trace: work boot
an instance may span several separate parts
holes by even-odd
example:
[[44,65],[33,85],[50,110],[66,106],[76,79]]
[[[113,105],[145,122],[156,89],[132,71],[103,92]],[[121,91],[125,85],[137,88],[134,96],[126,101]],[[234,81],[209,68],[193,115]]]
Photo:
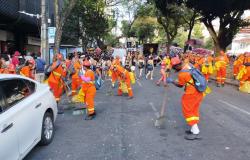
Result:
[[224,87],[224,83],[220,86]]
[[85,117],[85,120],[91,120],[95,118],[96,114],[97,113],[94,113]]
[[220,85],[221,84],[217,83],[217,87],[220,87]]
[[134,98],[133,96],[129,97],[126,99],[130,100]]
[[201,138],[199,134],[187,134],[184,138],[187,140],[200,140]]
[[189,134],[193,134],[190,130],[186,130],[185,133],[189,135]]

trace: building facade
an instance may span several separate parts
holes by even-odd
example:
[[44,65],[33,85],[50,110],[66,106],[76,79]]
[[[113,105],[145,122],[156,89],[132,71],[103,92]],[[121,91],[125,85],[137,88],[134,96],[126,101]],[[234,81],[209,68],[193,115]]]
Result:
[[[239,33],[237,34],[233,40],[232,44],[232,48],[231,50],[232,54],[237,55],[241,54],[245,52],[250,52],[250,26],[240,29]],[[250,17],[249,18],[250,20]]]
[[[36,52],[34,53],[40,52],[40,19],[26,15],[19,12],[24,11],[31,14],[39,14],[40,16],[41,10],[41,0],[0,0],[0,53],[4,53],[6,52],[12,54],[16,50],[17,50],[23,53],[26,52]],[[48,17],[53,21],[53,1],[49,0],[46,5],[48,13]]]

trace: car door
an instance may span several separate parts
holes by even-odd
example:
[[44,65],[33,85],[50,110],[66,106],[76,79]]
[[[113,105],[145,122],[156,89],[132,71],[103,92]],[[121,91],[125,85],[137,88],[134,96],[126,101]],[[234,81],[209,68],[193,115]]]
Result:
[[20,156],[22,157],[28,153],[39,140],[38,133],[40,134],[41,132],[41,127],[39,128],[40,125],[38,124],[43,122],[42,121],[39,115],[39,110],[40,106],[37,102],[37,98],[34,93],[34,90],[32,91],[25,82],[25,80],[21,79],[12,79],[14,80],[10,80],[3,82],[5,83],[1,83],[2,89],[5,94],[6,99],[7,103],[15,109],[17,114],[15,116],[16,124],[16,128],[19,144],[19,148]]
[[[16,122],[15,117],[16,113],[14,109],[13,108],[9,108],[4,99],[4,94],[1,90],[1,86],[0,88],[0,160],[17,160],[19,157],[19,153],[18,140],[16,130],[17,125]],[[0,81],[1,84],[3,82],[1,81]]]

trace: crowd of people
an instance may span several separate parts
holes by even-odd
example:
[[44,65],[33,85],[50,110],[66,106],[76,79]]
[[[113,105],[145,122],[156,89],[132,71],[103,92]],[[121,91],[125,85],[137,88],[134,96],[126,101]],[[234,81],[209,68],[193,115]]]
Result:
[[[54,95],[57,102],[59,103],[63,93],[67,92],[67,96],[75,96],[82,95],[82,101],[86,110],[86,120],[91,120],[96,116],[95,105],[94,101],[97,89],[100,89],[104,80],[111,79],[111,87],[115,88],[115,84],[118,84],[117,96],[123,96],[126,92],[128,95],[128,100],[134,98],[132,85],[137,80],[143,79],[154,80],[154,74],[158,65],[160,78],[156,82],[157,87],[162,84],[166,88],[171,83],[178,87],[185,87],[185,92],[182,98],[182,102],[183,114],[191,130],[188,130],[186,139],[191,140],[199,139],[199,130],[198,125],[200,117],[199,114],[199,108],[204,96],[205,90],[197,89],[197,80],[202,83],[199,79],[199,72],[204,78],[206,84],[209,82],[211,75],[216,75],[217,87],[224,87],[228,73],[228,66],[230,62],[229,58],[222,50],[217,56],[208,54],[203,55],[190,52],[178,54],[164,54],[158,57],[157,61],[153,55],[144,56],[138,52],[128,52],[125,58],[125,64],[122,65],[122,57],[117,56],[113,57],[111,53],[90,54],[88,53],[74,53],[66,58],[60,53],[54,55],[52,63],[48,64],[41,58],[41,54],[30,54],[22,55],[17,51],[11,56],[3,53],[0,58],[0,74],[18,74],[38,81],[42,83],[47,83],[50,87]],[[239,88],[248,88],[250,84],[250,53],[247,52],[236,57],[233,63],[233,74],[235,79],[239,80]],[[175,70],[178,74],[176,81],[170,75],[171,70]],[[59,113],[63,113],[63,109],[59,107]],[[245,92],[249,92],[250,88]]]

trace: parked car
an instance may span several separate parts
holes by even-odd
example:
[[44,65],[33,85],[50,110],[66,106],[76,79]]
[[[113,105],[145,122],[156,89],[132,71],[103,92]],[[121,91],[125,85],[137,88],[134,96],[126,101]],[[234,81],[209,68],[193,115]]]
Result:
[[27,78],[16,75],[8,75],[0,74],[0,160],[12,160],[23,159],[32,148],[38,144],[45,145],[50,144],[53,139],[55,131],[54,127],[54,123],[56,119],[57,113],[57,104],[53,95],[47,85],[39,83]]

